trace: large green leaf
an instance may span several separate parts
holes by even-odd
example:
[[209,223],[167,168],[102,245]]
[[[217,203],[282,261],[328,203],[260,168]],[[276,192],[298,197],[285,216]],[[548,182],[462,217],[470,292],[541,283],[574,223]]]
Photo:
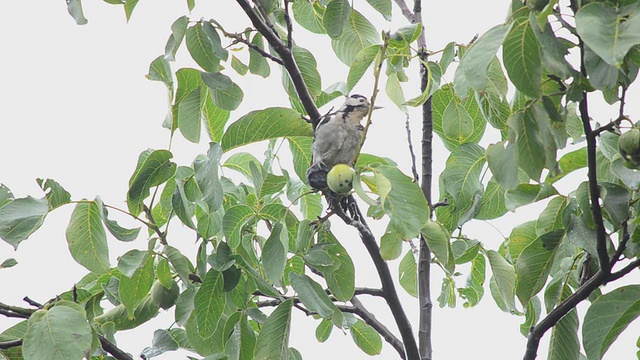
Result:
[[212,336],[225,306],[224,295],[224,279],[222,274],[214,269],[210,269],[204,278],[201,286],[194,298],[194,309],[197,320],[199,334],[204,338],[208,338]]
[[498,218],[505,214],[508,211],[505,205],[505,192],[504,188],[500,186],[493,176],[487,184],[486,188],[482,196],[482,200],[480,205],[480,209],[474,218],[480,220],[490,220]]
[[347,23],[342,32],[342,36],[338,39],[332,40],[332,47],[335,53],[340,60],[350,67],[356,56],[362,49],[379,42],[379,34],[376,28],[361,14],[357,10],[352,10]]
[[410,239],[415,238],[426,223],[429,216],[429,206],[418,184],[411,178],[403,174],[397,167],[391,166],[380,166],[375,169],[390,182],[391,190],[384,199],[382,204],[386,213],[390,216],[392,225],[397,232],[405,239]]
[[198,143],[200,139],[201,127],[201,97],[202,87],[197,87],[182,99],[178,105],[178,120],[179,118],[178,126],[183,136],[188,140],[195,143]]
[[289,145],[289,147],[293,157],[293,166],[298,178],[306,182],[306,172],[311,163],[312,155],[312,148],[313,138],[308,136],[292,136],[287,138]]
[[[552,330],[549,346],[549,360],[579,360],[580,356],[580,341],[578,335],[579,322],[577,310],[573,309],[559,320]],[[563,299],[571,295],[569,287],[563,287],[564,293],[562,297]]]
[[24,337],[22,352],[25,360],[45,359],[50,360],[60,360],[79,359],[83,358],[90,352],[92,343],[92,331],[85,317],[82,307],[73,303],[63,302],[58,304],[49,310],[38,310],[29,318],[29,328]]
[[483,136],[486,126],[486,121],[478,104],[473,96],[467,96],[465,101],[462,102],[465,112],[459,114],[462,117],[470,116],[473,122],[473,130],[468,137],[461,139],[454,137],[449,137],[444,131],[444,114],[446,109],[450,106],[451,102],[460,102],[462,101],[454,94],[452,86],[446,85],[434,92],[432,98],[434,131],[440,136],[446,148],[451,151],[458,146],[464,143],[478,143]]
[[446,192],[455,200],[455,212],[464,214],[464,218],[472,218],[479,209],[481,199],[484,188],[480,181],[480,177],[485,161],[484,149],[477,145],[472,143],[467,143],[458,147],[452,152],[447,160],[447,165],[441,176]]
[[142,266],[138,267],[131,277],[123,276],[120,279],[118,291],[120,298],[128,313],[130,319],[133,318],[136,309],[148,293],[152,286],[154,281],[154,258],[147,256]]
[[288,346],[291,323],[291,312],[293,305],[293,299],[289,299],[280,304],[276,308],[266,320],[261,329],[256,342],[254,357],[255,360],[264,360],[287,359],[288,355]]
[[505,311],[512,312],[516,310],[515,303],[516,275],[514,266],[508,262],[497,252],[493,250],[488,250],[487,255],[493,276],[492,280],[495,284],[498,290],[497,294],[492,291],[492,293],[497,302],[505,305]]
[[[487,69],[494,58],[498,50],[511,28],[511,23],[498,25],[489,30],[481,36],[465,54],[461,61],[460,65],[456,71],[459,72],[464,72],[464,76],[467,84],[477,92],[484,92],[487,81]],[[456,93],[463,97],[467,94],[467,90],[459,88],[456,83]]]
[[332,294],[340,301],[349,301],[353,296],[355,292],[355,269],[353,261],[346,250],[337,240],[333,234],[327,231],[322,231],[318,233],[318,243],[324,245],[323,249],[331,258],[335,267],[323,272],[328,287]]
[[242,117],[230,125],[225,133],[221,145],[224,152],[237,147],[255,142],[281,137],[300,136],[313,136],[311,125],[303,120],[297,111],[287,108],[269,108],[262,110],[253,111]]
[[455,265],[451,248],[450,241],[451,235],[444,226],[436,221],[429,220],[421,231],[421,233],[427,242],[431,251],[435,256],[443,267],[450,273],[453,273]]
[[351,91],[354,87],[360,80],[370,66],[376,56],[379,52],[381,47],[380,45],[372,45],[363,49],[357,53],[350,67],[349,72],[347,78],[347,91]]
[[611,345],[628,326],[634,320],[640,315],[640,285],[629,285],[614,290],[597,298],[590,306],[585,316],[582,332],[583,344],[587,356],[589,360],[599,360],[604,355]]
[[474,127],[473,120],[466,110],[462,103],[457,101],[451,101],[442,114],[442,129],[445,137],[452,139],[453,141],[461,144],[474,133]]
[[516,156],[519,167],[524,170],[530,178],[536,181],[540,179],[541,172],[545,165],[545,151],[538,127],[533,118],[529,116],[525,116],[521,111],[513,114],[508,120],[509,127],[515,136]]
[[295,19],[302,27],[311,32],[318,34],[325,34],[326,32],[323,25],[323,19],[325,8],[321,6],[319,2],[295,1],[292,6],[293,14]]
[[262,252],[263,265],[267,279],[273,283],[279,283],[282,277],[285,268],[287,257],[287,250],[288,241],[286,229],[285,230],[282,222],[279,222],[274,225],[270,235],[263,247]]
[[336,326],[341,327],[343,319],[342,314],[329,297],[322,287],[322,286],[306,275],[299,275],[293,272],[289,273],[289,279],[300,300],[308,310],[318,313],[323,318],[332,320]]
[[512,189],[518,186],[520,182],[518,175],[518,170],[516,158],[516,151],[515,146],[511,143],[507,143],[503,141],[495,144],[491,144],[487,147],[486,156],[488,165],[495,179],[501,187],[508,189]]
[[410,249],[405,255],[401,261],[399,265],[399,283],[408,294],[414,297],[418,298],[417,268],[416,261],[412,251]]
[[77,204],[71,216],[70,222],[66,231],[66,236],[70,252],[74,259],[81,265],[93,272],[100,274],[108,272],[110,267],[109,260],[109,253],[106,234],[102,221],[102,210],[96,202],[83,200]]
[[205,31],[202,23],[200,22],[188,28],[186,32],[186,42],[187,48],[192,57],[199,66],[206,71],[211,72],[216,72],[220,70],[219,59],[214,52],[213,47],[213,43]]
[[486,261],[484,256],[482,253],[478,253],[471,263],[471,269],[464,288],[460,288],[459,291],[461,295],[466,301],[463,306],[466,307],[471,307],[476,305],[482,298],[484,294],[484,285],[486,274]]
[[392,5],[391,0],[367,0],[368,3],[384,17],[386,21],[391,21],[392,15]]
[[9,194],[5,200],[6,204],[0,208],[0,238],[16,248],[22,241],[26,239],[41,226],[49,210],[49,203],[46,198],[38,199],[29,197],[12,200]]
[[350,333],[354,341],[358,347],[368,355],[376,355],[380,354],[382,347],[382,340],[380,334],[362,320],[358,319],[354,325],[350,329]]
[[503,59],[505,67],[510,79],[517,89],[527,96],[535,98],[539,98],[542,93],[541,84],[542,68],[541,61],[540,46],[528,19],[516,22],[505,39],[503,45]]
[[628,6],[618,7],[610,3],[606,3],[594,2],[581,7],[576,14],[576,29],[581,38],[594,52],[611,66],[619,67],[622,63],[624,58],[632,47],[640,43],[640,8],[637,3]]
[[323,25],[328,35],[333,39],[339,39],[343,33],[343,29],[347,26],[351,11],[351,6],[347,0],[332,0],[326,5],[326,10],[323,16]]
[[539,292],[543,288],[549,274],[556,250],[561,240],[564,236],[564,230],[560,229],[541,235],[524,249],[516,261],[516,269],[517,277],[516,294],[523,305],[527,304],[531,298]]
[[297,64],[305,84],[308,90],[312,96],[316,97],[320,95],[322,91],[322,87],[321,76],[317,69],[317,61],[311,52],[301,47],[295,46],[292,50],[293,57]]
[[163,183],[170,179],[175,173],[177,167],[175,163],[168,161],[174,156],[167,150],[156,150],[149,153],[149,151],[141,153],[137,167],[130,180],[130,186],[127,195],[127,204],[130,212],[136,216],[142,212],[143,208],[143,202],[150,194],[150,189]]
[[213,102],[217,107],[224,110],[231,111],[237,109],[241,103],[244,97],[244,93],[240,87],[235,83],[232,82],[231,87],[227,89],[223,88],[209,89],[210,94]]
[[227,240],[228,245],[233,249],[240,245],[241,237],[241,228],[249,221],[251,217],[255,215],[255,211],[247,205],[241,204],[232,207],[228,209],[224,216],[222,225],[224,234]]

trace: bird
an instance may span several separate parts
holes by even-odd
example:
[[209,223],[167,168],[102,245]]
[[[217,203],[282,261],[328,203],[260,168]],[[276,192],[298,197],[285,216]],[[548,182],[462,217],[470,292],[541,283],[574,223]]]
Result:
[[338,164],[346,164],[353,167],[363,140],[364,128],[361,123],[362,119],[369,113],[371,104],[365,96],[358,94],[353,94],[346,98],[345,102],[337,111],[328,113],[321,118],[315,130],[312,148],[312,161],[306,175],[309,185],[316,190],[322,190],[327,187],[326,178],[332,167]]

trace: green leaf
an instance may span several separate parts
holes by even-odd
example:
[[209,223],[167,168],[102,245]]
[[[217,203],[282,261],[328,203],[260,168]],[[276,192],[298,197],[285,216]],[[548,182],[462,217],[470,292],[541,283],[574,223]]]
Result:
[[558,193],[555,188],[547,183],[533,184],[522,183],[514,189],[508,190],[505,195],[505,202],[506,208],[512,211],[519,207],[541,200],[554,195]]
[[149,292],[154,282],[154,262],[153,257],[147,256],[143,265],[137,268],[131,277],[121,276],[118,290],[120,298],[128,313],[130,319],[133,319],[136,309]]
[[640,315],[640,285],[629,285],[614,290],[597,298],[590,306],[585,316],[582,332],[583,344],[586,354],[589,359],[599,360],[604,355],[611,345],[628,326],[634,320]]
[[333,320],[333,323],[337,326],[342,326],[342,314],[338,308],[336,307],[320,284],[319,284],[306,275],[299,275],[293,272],[289,274],[289,279],[292,286],[298,295],[300,300],[308,310],[315,312],[325,319]]
[[232,207],[228,209],[223,218],[222,229],[223,227],[223,232],[227,240],[227,243],[233,250],[240,245],[241,237],[241,231],[243,227],[255,214],[254,210],[247,205],[241,204]]
[[[249,47],[249,71],[253,74],[259,75],[264,78],[268,77],[270,74],[270,69],[269,64],[266,58],[257,51]],[[260,33],[256,33],[252,39],[251,43],[261,49],[264,49],[263,37]]]
[[241,61],[234,55],[232,55],[231,67],[240,75],[243,76],[247,73],[249,69],[247,65],[246,65]]
[[[317,61],[311,52],[303,48],[294,45],[292,52],[294,58],[301,72],[302,77],[307,88],[312,96],[316,97],[321,94],[322,90],[321,76],[317,69]],[[347,1],[345,0],[337,0],[340,1]]]
[[467,96],[463,104],[467,114],[473,119],[473,131],[470,136],[461,140],[457,138],[448,137],[444,132],[443,116],[445,111],[452,101],[460,102],[461,100],[456,97],[450,85],[446,85],[434,92],[432,98],[434,131],[441,137],[444,143],[445,147],[451,151],[458,146],[464,143],[478,143],[481,139],[484,133],[486,126],[486,120],[482,114],[480,107],[473,96]]
[[403,174],[397,167],[391,166],[380,166],[375,169],[391,184],[391,190],[383,200],[383,206],[385,211],[391,219],[391,223],[395,230],[405,239],[411,239],[416,237],[428,220],[429,206],[419,185],[411,178]]
[[377,29],[361,14],[357,11],[352,9],[347,23],[342,32],[342,36],[338,39],[332,39],[332,48],[339,59],[348,66],[351,66],[356,56],[361,50],[379,42],[379,35]]
[[244,97],[244,93],[240,87],[236,83],[232,83],[231,88],[227,89],[218,88],[214,89],[209,89],[210,94],[213,102],[218,108],[229,111],[236,110],[241,103]]
[[152,300],[150,295],[144,298],[135,311],[132,319],[129,318],[125,305],[121,304],[99,316],[95,317],[94,320],[97,324],[102,325],[110,322],[115,324],[115,331],[132,329],[146,322],[154,317],[158,314],[159,306]]
[[384,20],[391,21],[392,17],[392,7],[391,0],[367,0],[368,3],[386,19]]
[[380,254],[384,260],[394,260],[400,256],[402,251],[403,239],[396,231],[392,229],[388,229],[386,233],[381,237],[380,242]]
[[213,51],[213,43],[205,31],[202,23],[198,21],[198,23],[188,28],[186,32],[186,42],[187,48],[193,59],[201,68],[208,72],[216,72],[220,70],[220,66],[219,64],[220,60]]
[[[580,359],[580,341],[578,337],[579,320],[576,309],[573,309],[561,318],[552,330],[549,346],[549,360]],[[567,287],[566,289],[563,298],[565,298],[571,294]]]
[[237,147],[255,142],[272,139],[280,137],[301,136],[313,136],[313,132],[310,124],[301,119],[300,113],[294,110],[287,108],[269,108],[262,110],[253,111],[243,116],[235,122],[230,125],[225,133],[221,145],[224,152]]
[[175,20],[171,27],[172,32],[165,46],[165,53],[164,58],[169,61],[175,61],[175,55],[181,44],[185,36],[189,20],[188,16],[182,16]]
[[315,333],[316,337],[317,340],[322,343],[326,341],[329,337],[333,328],[332,322],[326,319],[323,319],[320,323],[316,329]]
[[421,231],[422,235],[427,242],[431,251],[442,265],[449,273],[453,273],[455,265],[450,243],[451,235],[444,226],[436,221],[429,220],[425,225]]
[[370,66],[376,56],[380,50],[380,45],[372,45],[363,49],[357,53],[350,67],[349,72],[347,78],[347,91],[351,91],[360,80]]
[[266,196],[276,194],[284,188],[287,183],[286,177],[269,173],[266,177],[259,191],[258,198],[261,199]]
[[385,87],[385,91],[392,102],[401,110],[406,113],[407,111],[406,106],[406,102],[404,94],[398,77],[398,73],[393,73],[389,74]]
[[179,118],[178,126],[183,136],[188,140],[194,143],[198,143],[200,139],[201,127],[201,93],[202,89],[201,87],[197,87],[181,100],[178,106],[178,120]]
[[50,210],[55,209],[62,205],[69,203],[71,200],[71,195],[58,183],[52,179],[48,179],[44,180],[39,178],[36,181],[42,190],[46,193],[46,197],[49,205]]
[[263,265],[267,279],[272,283],[276,283],[281,280],[286,263],[287,257],[287,249],[288,239],[282,222],[278,222],[274,226],[269,237],[265,243],[262,250]]
[[136,216],[142,212],[143,206],[143,202],[150,194],[150,189],[163,183],[170,179],[175,173],[177,167],[175,163],[168,161],[174,156],[167,150],[155,150],[145,156],[145,153],[142,154],[136,170],[130,180],[130,186],[127,195],[127,204],[130,212]]
[[129,21],[131,17],[132,13],[136,6],[139,0],[126,0],[124,3],[124,8],[127,22],[128,21]]
[[605,209],[608,220],[615,226],[618,227],[629,219],[630,215],[629,210],[630,200],[631,200],[629,191],[625,188],[616,184],[605,182],[599,182],[603,207]]
[[171,100],[173,96],[173,80],[171,68],[168,61],[165,57],[161,55],[152,61],[149,67],[149,71],[146,78],[152,81],[159,81],[165,84],[169,92]]
[[382,340],[380,334],[362,320],[358,319],[354,325],[350,329],[350,333],[352,338],[358,347],[368,355],[376,355],[380,354],[382,347]]
[[507,248],[510,260],[515,263],[517,259],[525,248],[530,244],[535,241],[538,235],[536,231],[536,221],[529,221],[514,227],[511,232],[508,239],[508,246]]
[[313,138],[306,136],[292,136],[287,138],[288,144],[293,157],[293,163],[294,169],[299,179],[306,181],[306,171],[311,163]]
[[590,3],[580,8],[576,14],[576,29],[581,39],[600,57],[610,65],[616,67],[620,67],[625,57],[631,48],[640,43],[640,8],[635,4],[623,7],[616,7],[612,4],[606,3]]
[[25,359],[36,359],[59,360],[80,359],[90,352],[92,343],[92,331],[81,308],[72,306],[57,305],[49,310],[38,310],[29,318],[29,328],[24,337],[22,352]]
[[558,196],[551,199],[544,210],[540,214],[536,223],[536,234],[541,235],[555,230],[564,228],[563,221],[564,212],[567,205],[567,198],[563,196]]
[[[456,71],[463,72],[466,79],[466,83],[477,92],[484,92],[488,78],[487,73],[490,64],[494,59],[499,48],[502,44],[512,27],[512,23],[508,23],[495,26],[482,35],[471,47],[465,54],[461,61],[460,65]],[[467,95],[466,89],[459,88],[456,83],[456,93],[462,95]]]
[[515,146],[511,143],[507,143],[503,141],[495,144],[491,144],[487,147],[486,156],[488,165],[496,181],[505,189],[512,189],[518,186],[520,182],[518,175],[518,170],[516,158],[516,151]]
[[389,42],[389,46],[397,48],[406,48],[418,38],[422,32],[423,25],[418,23],[408,25],[400,28],[396,31],[390,34]]
[[10,201],[0,208],[0,237],[15,248],[24,240],[25,240],[41,226],[49,210],[49,203],[46,198],[38,199],[31,197],[27,197]]
[[118,263],[117,267],[120,272],[126,277],[131,278],[134,274],[137,269],[141,267],[141,265],[146,264],[146,260],[148,259],[149,252],[147,251],[132,249],[127,252],[118,258]]
[[545,151],[538,127],[533,118],[529,116],[525,116],[521,111],[513,114],[508,120],[509,127],[515,136],[516,156],[519,167],[524,170],[532,180],[539,181],[541,172],[545,165]]
[[418,297],[417,270],[417,266],[415,258],[411,250],[409,250],[405,255],[401,261],[399,265],[399,283],[408,294],[414,297]]
[[565,176],[574,171],[587,167],[587,151],[586,147],[584,147],[565,154],[558,160],[558,165],[561,171],[556,175],[552,177],[548,177],[546,181],[552,184],[556,182]]
[[516,293],[522,305],[524,305],[543,288],[549,274],[557,247],[564,235],[564,230],[560,229],[539,236],[536,240],[525,247],[516,262],[516,271],[518,280],[516,287]]
[[67,9],[69,13],[74,19],[76,21],[77,25],[84,25],[88,23],[88,21],[84,16],[82,7],[81,0],[68,0],[67,3]]
[[515,304],[516,274],[514,266],[512,265],[497,252],[493,250],[488,250],[487,255],[491,270],[493,274],[493,280],[498,290],[497,294],[492,291],[494,298],[499,297],[495,300],[499,304],[501,303],[505,305],[505,311],[512,312],[516,310]]
[[464,143],[464,140],[468,138],[473,134],[474,128],[473,120],[461,103],[457,101],[451,101],[447,107],[446,107],[442,116],[442,129],[445,136],[460,144]]
[[472,262],[470,273],[467,279],[465,287],[459,289],[460,294],[466,301],[463,306],[466,307],[472,307],[479,303],[484,294],[484,290],[483,285],[485,281],[486,263],[483,253],[478,253]]
[[[164,329],[158,329],[154,331],[152,343],[152,347],[147,347],[140,352],[140,357],[144,359],[149,359],[160,355],[168,351],[178,350],[180,347],[180,345],[172,332]],[[183,331],[185,329],[179,329]],[[179,330],[177,329],[171,329],[174,330]]]
[[337,265],[337,269],[333,269],[329,271],[324,271],[323,274],[328,287],[332,294],[340,301],[349,301],[353,296],[355,292],[355,268],[351,258],[346,250],[330,232],[323,232],[319,234],[318,243],[330,243],[323,248]]
[[286,359],[288,352],[288,346],[291,323],[291,312],[293,304],[293,299],[289,299],[284,301],[279,305],[276,308],[267,319],[263,325],[258,336],[255,348],[254,359],[259,360]]
[[325,9],[319,2],[295,1],[292,6],[293,14],[296,21],[304,28],[312,33],[321,34],[325,34],[326,32],[323,25],[323,20]]
[[223,61],[227,61],[228,57],[228,51],[222,46],[221,39],[218,33],[218,30],[213,26],[211,22],[203,22],[203,29],[205,33],[206,33],[212,44],[213,50],[216,56]]
[[204,97],[204,102],[201,106],[202,116],[204,118],[206,131],[209,137],[212,141],[219,143],[222,139],[225,126],[230,117],[230,111],[219,108],[213,101],[209,92],[205,92]]
[[0,208],[12,201],[14,200],[13,194],[11,193],[10,189],[3,184],[0,184]]
[[204,338],[210,338],[214,333],[217,324],[223,312],[225,306],[224,295],[224,279],[221,273],[211,268],[205,276],[201,286],[194,298],[195,313],[197,320],[199,334]]
[[[109,260],[109,253],[105,231],[102,222],[102,210],[96,202],[83,200],[77,204],[71,216],[70,222],[66,231],[66,237],[71,254],[78,263],[94,273],[101,274],[108,272],[110,267]],[[0,208],[0,213],[7,207]]]
[[11,258],[9,258],[0,263],[0,269],[6,268],[10,268],[18,264],[18,263],[15,259]]
[[326,10],[323,16],[323,25],[328,35],[333,39],[339,39],[343,32],[343,30],[347,24],[350,17],[351,7],[347,0],[332,0],[326,5]]
[[192,272],[193,266],[185,255],[184,255],[177,249],[171,246],[165,246],[163,251],[166,255],[168,259],[170,264],[171,264],[183,283],[188,284],[190,280],[189,279],[189,274]]
[[115,221],[108,218],[108,210],[105,204],[103,204],[100,198],[96,198],[96,202],[101,206],[103,212],[102,217],[103,222],[109,232],[117,239],[121,241],[128,242],[135,240],[138,236],[140,229],[139,227],[131,229],[125,228],[121,226]]
[[454,211],[461,214],[463,220],[472,219],[479,209],[480,202],[484,189],[480,181],[480,177],[485,161],[484,149],[477,145],[472,143],[468,143],[460,146],[452,151],[448,159],[446,167],[441,176],[444,187],[447,193],[452,196],[455,202],[455,207]]
[[480,209],[474,218],[480,220],[490,220],[498,218],[505,214],[508,211],[505,204],[505,190],[498,183],[495,179],[495,177],[492,177],[487,184],[486,188],[482,196],[482,200],[480,205]]
[[542,93],[541,85],[542,69],[541,61],[540,46],[534,32],[528,19],[521,21],[517,21],[509,32],[503,43],[503,60],[505,67],[510,79],[518,90],[530,97],[535,98],[539,98]]

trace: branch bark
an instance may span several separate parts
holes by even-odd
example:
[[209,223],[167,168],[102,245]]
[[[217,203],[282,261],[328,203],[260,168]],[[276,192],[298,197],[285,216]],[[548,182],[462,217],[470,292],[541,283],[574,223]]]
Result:
[[261,18],[253,9],[247,0],[236,0],[251,21],[253,25],[263,36],[280,57],[288,74],[291,78],[299,98],[311,120],[314,130],[321,116],[310,93],[303,79],[299,68],[294,58],[291,50],[272,29],[266,17]]

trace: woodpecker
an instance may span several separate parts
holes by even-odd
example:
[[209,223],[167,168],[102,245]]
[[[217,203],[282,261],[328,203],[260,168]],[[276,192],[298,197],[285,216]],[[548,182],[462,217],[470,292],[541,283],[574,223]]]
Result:
[[361,120],[368,114],[371,105],[367,97],[357,94],[347,97],[343,105],[335,112],[329,113],[322,117],[315,130],[312,152],[312,162],[306,174],[310,186],[314,189],[321,190],[327,187],[326,176],[333,166],[340,164],[354,165],[356,160],[358,150],[363,140],[364,128],[361,124]]

